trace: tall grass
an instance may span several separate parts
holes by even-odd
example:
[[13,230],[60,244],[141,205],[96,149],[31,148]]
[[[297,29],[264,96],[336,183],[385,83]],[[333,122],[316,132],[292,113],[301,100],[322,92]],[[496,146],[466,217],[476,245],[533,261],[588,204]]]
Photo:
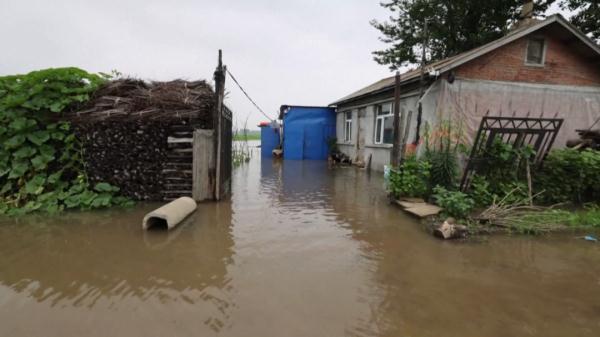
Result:
[[241,130],[237,126],[234,128],[233,137],[234,141],[232,143],[232,161],[233,167],[237,167],[245,163],[249,162],[252,157],[252,152],[248,144],[249,137],[248,136],[247,128],[248,116],[245,121]]

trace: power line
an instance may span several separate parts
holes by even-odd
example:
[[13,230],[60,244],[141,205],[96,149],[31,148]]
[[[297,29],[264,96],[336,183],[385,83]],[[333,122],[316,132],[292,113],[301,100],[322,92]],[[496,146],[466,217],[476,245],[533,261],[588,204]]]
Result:
[[239,88],[249,100],[263,115],[264,116],[271,121],[275,121],[269,117],[255,102],[244,89],[239,83],[234,76],[229,70],[230,69],[226,69],[227,72],[232,79]]

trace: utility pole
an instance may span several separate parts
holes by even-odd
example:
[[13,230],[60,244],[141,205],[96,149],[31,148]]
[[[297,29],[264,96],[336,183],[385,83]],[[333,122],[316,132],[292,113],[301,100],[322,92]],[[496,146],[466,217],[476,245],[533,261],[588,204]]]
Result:
[[219,50],[218,55],[218,65],[214,73],[216,102],[213,113],[214,144],[215,162],[215,184],[214,197],[216,201],[220,200],[221,194],[221,162],[222,158],[221,154],[222,140],[222,117],[224,96],[226,67],[222,62],[222,50]]
[[426,51],[428,44],[428,22],[426,18],[424,22],[423,32],[422,49],[420,71],[420,83],[418,107],[416,133],[414,145],[417,145],[420,140],[420,130],[422,119],[422,104],[421,100],[424,94],[425,80]]
[[401,85],[401,76],[398,70],[395,77],[395,95],[393,111],[393,144],[391,156],[391,165],[394,167],[399,167],[401,163],[402,159],[402,155],[403,151],[401,143],[402,143],[404,128],[402,127],[404,124],[405,114],[400,114],[400,107]]

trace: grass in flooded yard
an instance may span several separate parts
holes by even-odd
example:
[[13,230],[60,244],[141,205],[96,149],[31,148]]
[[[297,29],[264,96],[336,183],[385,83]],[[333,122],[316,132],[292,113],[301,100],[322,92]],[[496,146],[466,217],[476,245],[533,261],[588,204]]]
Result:
[[233,141],[253,141],[260,140],[260,133],[258,132],[249,131],[247,135],[239,134],[234,135],[233,137]]
[[534,211],[515,214],[506,218],[505,222],[510,230],[520,233],[531,234],[537,234],[554,231],[582,230],[589,229],[600,229],[600,206],[594,205],[586,208],[572,211],[561,209],[551,209],[540,211]]

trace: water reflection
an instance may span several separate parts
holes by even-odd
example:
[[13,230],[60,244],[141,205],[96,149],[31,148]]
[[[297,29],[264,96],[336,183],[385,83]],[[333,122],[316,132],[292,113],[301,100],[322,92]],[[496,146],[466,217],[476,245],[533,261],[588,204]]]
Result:
[[[208,307],[203,318],[210,329],[217,330],[227,323],[228,312],[234,304],[230,295],[230,279],[227,275],[227,266],[232,262],[231,203],[225,202],[218,205],[201,204],[195,213],[173,232],[142,232],[140,222],[144,214],[158,205],[142,205],[125,212],[118,211],[83,213],[70,213],[50,219],[34,216],[11,221],[0,226],[0,245],[2,253],[0,260],[0,285],[0,295],[5,300],[21,293],[36,302],[59,308],[86,308],[90,310],[100,310],[124,306],[137,307],[142,304],[167,306],[180,304],[195,305],[202,303]],[[0,306],[0,313],[4,313],[9,308]]]
[[192,217],[173,233],[143,233],[140,223],[144,214],[158,205],[141,205],[129,211],[71,213],[61,216],[0,220],[0,335],[5,336],[171,336],[596,336],[600,328],[600,248],[566,236],[543,238],[495,237],[479,242],[441,242],[429,236],[414,220],[388,204],[380,175],[350,168],[329,169],[324,162],[261,160],[256,155],[250,163],[235,170],[232,199],[226,202],[201,204]]
[[332,206],[341,222],[351,228],[353,238],[360,241],[362,257],[371,261],[372,276],[365,285],[367,298],[371,300],[371,318],[367,325],[375,326],[380,335],[389,336],[415,335],[422,336],[594,336],[600,326],[600,306],[590,299],[600,297],[600,266],[595,262],[600,256],[600,249],[573,239],[573,235],[558,235],[540,238],[522,237],[494,237],[487,240],[471,242],[441,242],[431,237],[410,218],[389,205],[385,197],[376,191],[382,183],[379,177],[370,177],[363,172],[349,170],[335,172]]

